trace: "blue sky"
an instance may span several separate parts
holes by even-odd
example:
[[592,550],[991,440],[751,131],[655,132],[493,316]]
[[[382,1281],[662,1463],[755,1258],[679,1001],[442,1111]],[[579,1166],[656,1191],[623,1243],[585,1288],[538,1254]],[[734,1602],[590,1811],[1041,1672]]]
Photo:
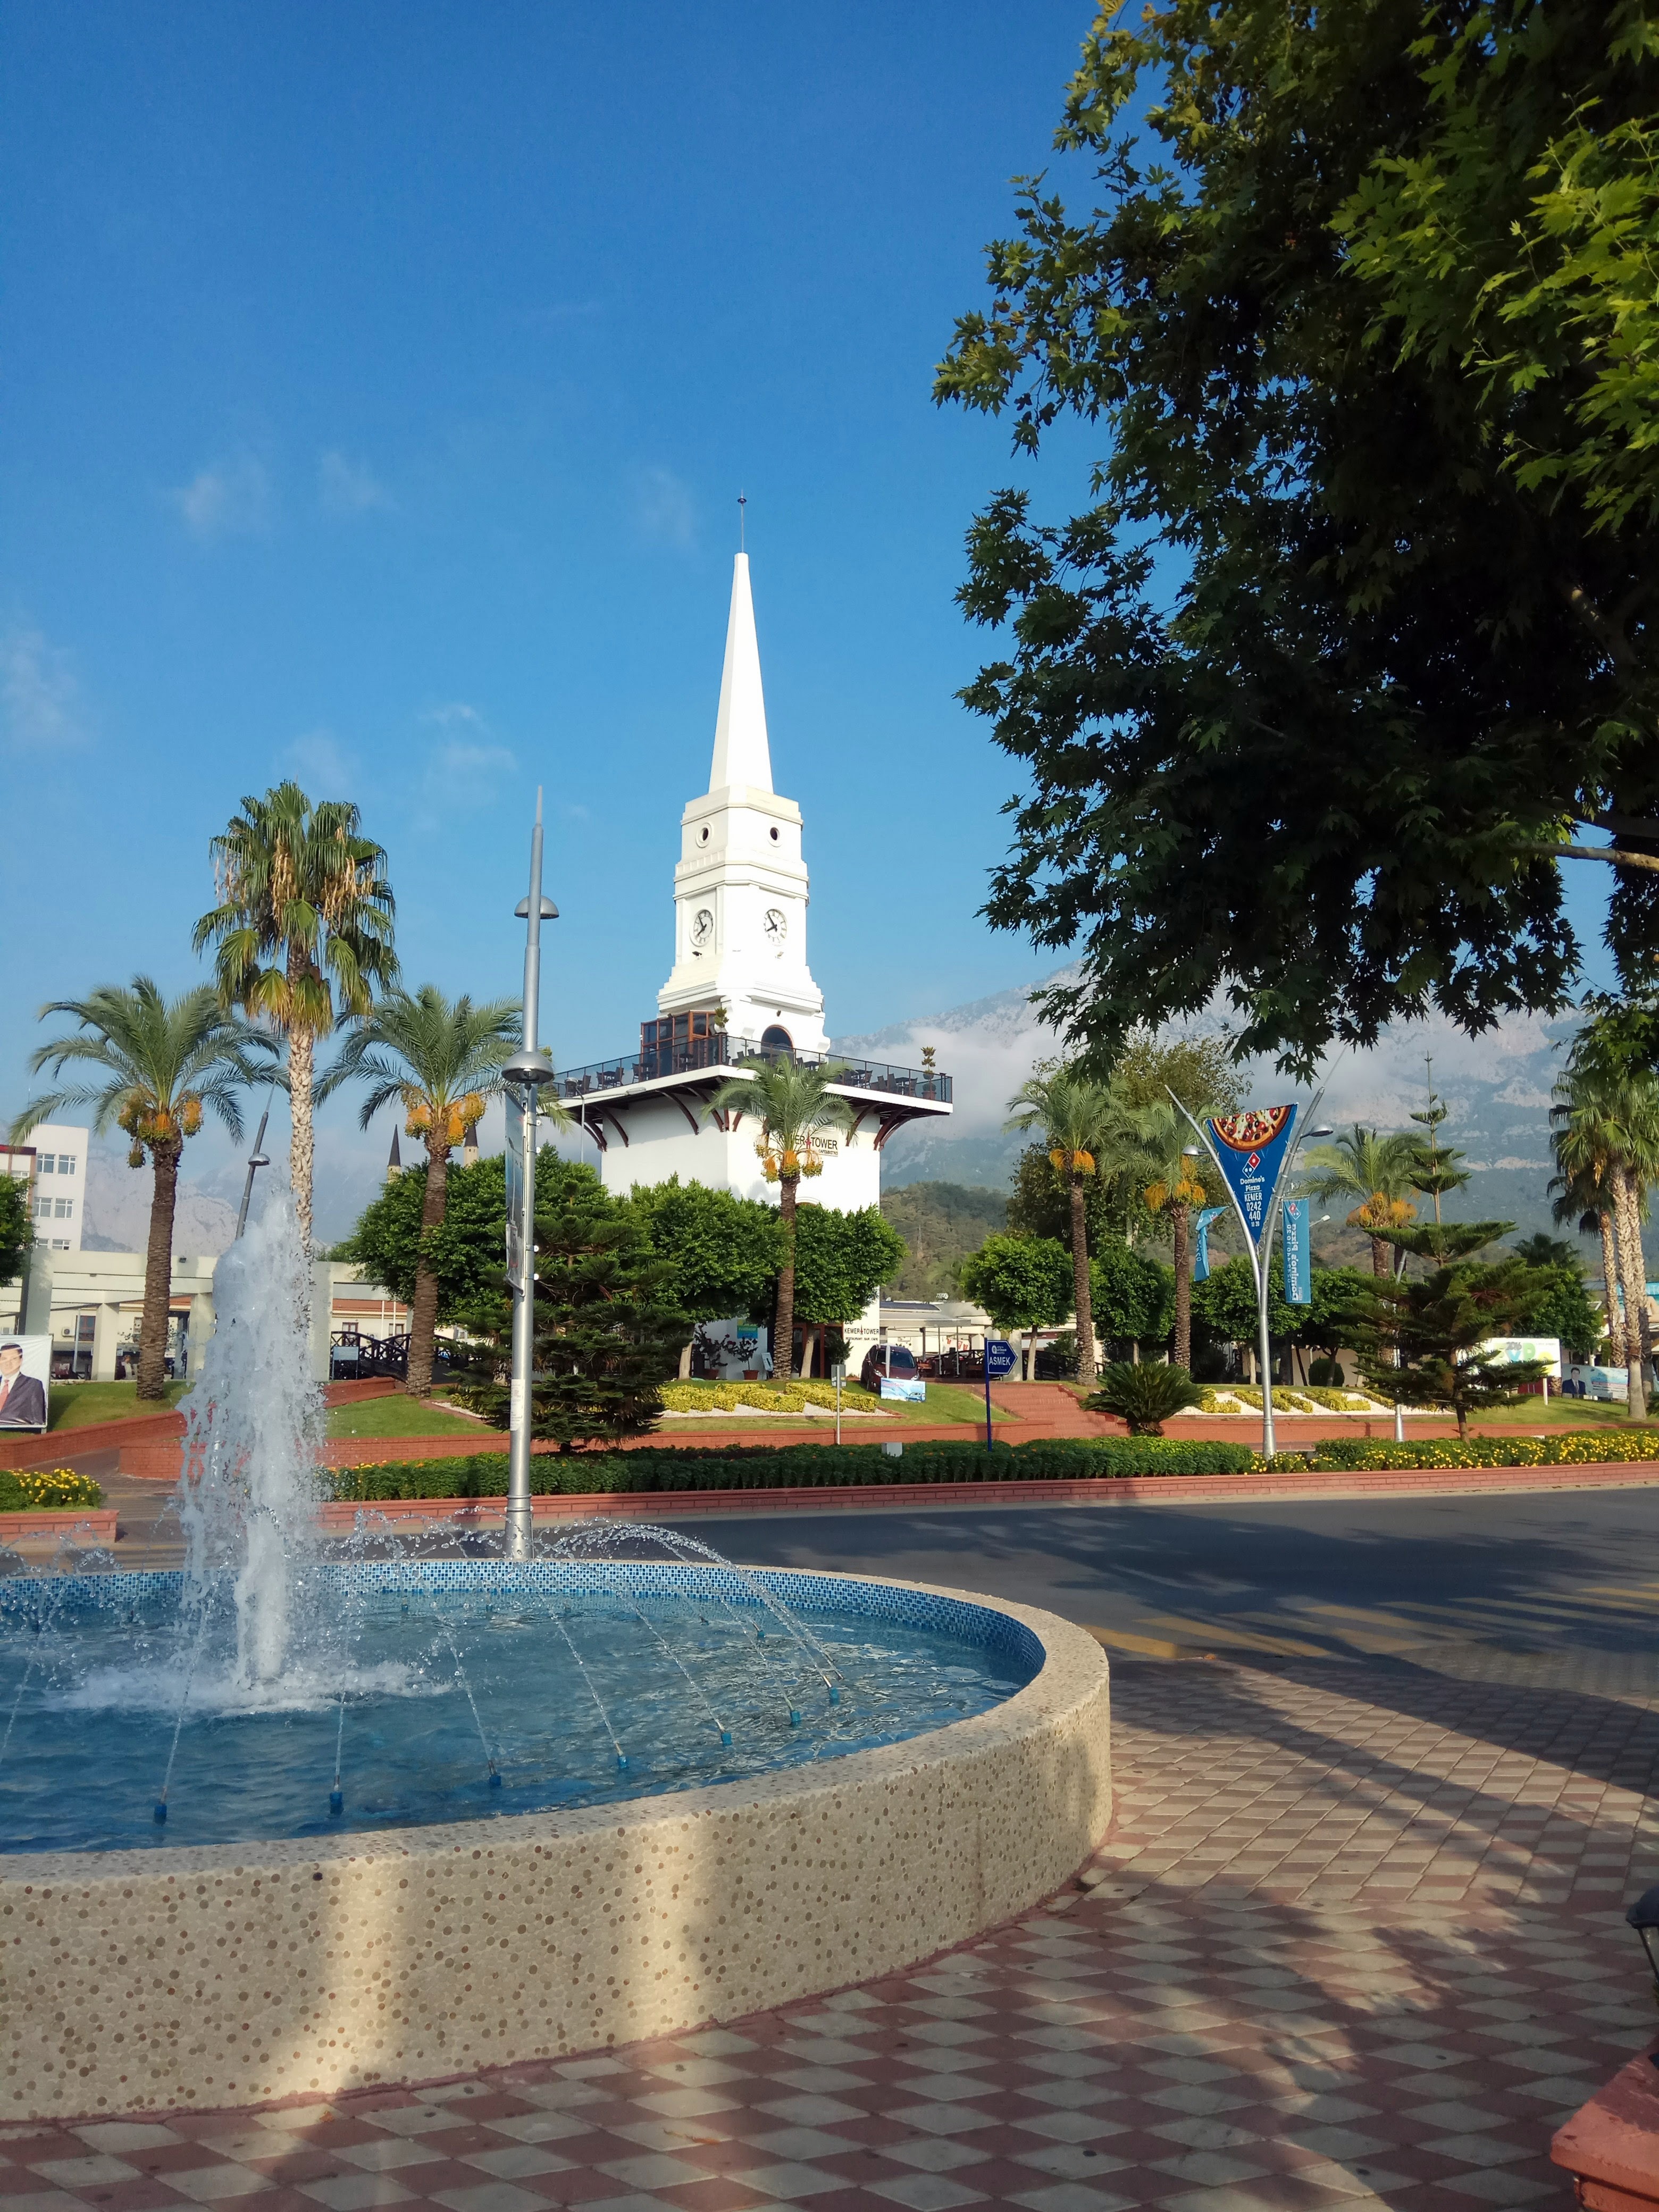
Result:
[[836,1028],[855,1031],[1021,981],[1037,963],[974,918],[1002,842],[1010,769],[952,700],[977,651],[952,602],[969,515],[988,488],[1017,477],[1005,429],[933,408],[929,378],[957,313],[979,300],[983,241],[1008,226],[1010,174],[1041,167],[1090,9],[1075,0],[836,8],[356,5],[54,7],[24,1],[0,25],[9,118],[0,161],[4,205],[0,632],[10,813],[1,918],[11,983],[0,1019],[0,1104],[20,1097],[38,1004],[146,968],[175,988],[195,975],[188,927],[210,900],[207,843],[243,793],[293,772],[317,795],[353,795],[391,854],[406,974],[482,994],[515,988],[522,952],[514,924],[534,783],[549,786],[549,884],[563,912],[548,969],[544,1027],[566,1065],[625,1047],[667,971],[679,809],[707,781],[739,486],[747,507],[777,783],[805,806],[814,890],[811,956]]
[[[1004,839],[1012,769],[953,700],[981,650],[952,604],[969,516],[991,487],[1024,477],[1001,426],[933,409],[930,378],[957,313],[981,300],[982,243],[1010,228],[1010,174],[1041,167],[1090,9],[1077,0],[586,9],[568,4],[57,7],[21,0],[1,19],[3,350],[0,350],[0,731],[10,804],[0,902],[9,985],[0,1017],[0,1108],[20,1103],[39,1003],[146,969],[175,988],[195,978],[188,927],[210,900],[206,845],[242,794],[292,772],[317,796],[352,795],[391,854],[406,976],[483,995],[517,988],[528,817],[537,781],[549,787],[549,886],[562,909],[546,963],[543,1028],[566,1066],[627,1047],[667,971],[679,809],[707,781],[739,486],[744,490],[777,785],[804,805],[814,894],[810,952],[835,1030],[856,1033],[1021,982],[1049,963],[975,918]],[[1088,447],[1073,433],[1052,469],[1054,501],[1075,495]]]

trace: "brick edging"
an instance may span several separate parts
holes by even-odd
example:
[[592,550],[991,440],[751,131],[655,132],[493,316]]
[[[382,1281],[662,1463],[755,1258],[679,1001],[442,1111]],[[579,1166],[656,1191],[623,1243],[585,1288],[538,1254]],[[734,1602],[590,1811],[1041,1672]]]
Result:
[[[532,1504],[538,1520],[603,1518],[672,1518],[690,1513],[811,1512],[940,1506],[1066,1503],[1081,1505],[1266,1501],[1398,1496],[1489,1495],[1659,1486],[1659,1462],[1626,1462],[1571,1467],[1380,1470],[1310,1474],[1165,1476],[952,1484],[927,1483],[791,1488],[537,1496]],[[363,1510],[395,1520],[451,1519],[490,1523],[504,1516],[505,1499],[492,1498],[337,1502],[319,1507],[319,1523],[325,1530],[349,1528]]]
[[78,1510],[61,1508],[0,1512],[0,1543],[43,1536],[76,1535],[91,1543],[114,1546],[118,1533],[118,1513],[114,1508]]

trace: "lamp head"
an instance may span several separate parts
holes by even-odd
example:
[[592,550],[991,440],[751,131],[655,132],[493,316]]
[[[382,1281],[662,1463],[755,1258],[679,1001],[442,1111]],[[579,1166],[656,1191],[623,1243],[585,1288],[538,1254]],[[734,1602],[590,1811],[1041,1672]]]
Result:
[[506,1063],[500,1071],[503,1081],[514,1088],[532,1091],[557,1079],[556,1073],[546,1056],[538,1050],[523,1050]]

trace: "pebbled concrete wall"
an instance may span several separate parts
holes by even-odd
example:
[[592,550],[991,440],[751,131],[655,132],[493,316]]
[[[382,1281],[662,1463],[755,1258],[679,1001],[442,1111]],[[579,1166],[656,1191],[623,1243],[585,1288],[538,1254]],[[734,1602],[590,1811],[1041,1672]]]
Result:
[[911,1741],[746,1782],[607,1808],[297,1843],[15,1856],[0,1861],[0,2120],[264,2102],[374,2083],[430,2081],[471,2069],[601,2047],[738,2016],[908,1966],[1024,1910],[1068,1876],[1104,1834],[1111,1815],[1109,1672],[1102,1651],[1085,1632],[1044,1611],[975,1597],[1031,1627],[1048,1655],[1035,1680],[993,1711]]

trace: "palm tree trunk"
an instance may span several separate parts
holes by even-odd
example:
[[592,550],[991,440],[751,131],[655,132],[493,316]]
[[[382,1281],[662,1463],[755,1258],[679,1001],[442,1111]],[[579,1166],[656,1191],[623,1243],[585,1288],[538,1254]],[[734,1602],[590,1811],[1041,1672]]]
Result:
[[1076,1358],[1075,1376],[1079,1383],[1091,1384],[1095,1377],[1094,1337],[1085,1195],[1082,1176],[1074,1173],[1071,1179],[1070,1199],[1071,1239],[1073,1264]]
[[170,1316],[172,1245],[181,1142],[176,1139],[151,1146],[154,1183],[149,1231],[137,1388],[138,1400],[161,1401],[165,1395],[165,1363]]
[[291,1179],[304,1254],[309,1262],[312,1249],[313,1217],[314,1038],[310,1031],[303,1029],[292,1031],[289,1041],[289,1066],[291,1115]]
[[1191,1286],[1188,1248],[1188,1208],[1183,1202],[1170,1206],[1176,1283],[1173,1359],[1176,1365],[1191,1372]]
[[426,1184],[422,1216],[422,1241],[417,1249],[415,1296],[412,1308],[405,1392],[412,1397],[424,1396],[431,1390],[435,1351],[435,1323],[439,1290],[438,1278],[424,1255],[427,1234],[442,1224],[445,1217],[449,1148],[447,1144],[428,1141]]
[[1370,1240],[1374,1277],[1379,1279],[1386,1279],[1391,1272],[1391,1250],[1382,1237],[1372,1237]]
[[1645,1317],[1645,1278],[1633,1180],[1622,1168],[1613,1176],[1620,1275],[1625,1292],[1625,1328],[1627,1382],[1627,1405],[1630,1419],[1644,1420],[1646,1413],[1645,1390],[1642,1364],[1644,1348],[1642,1323]]
[[791,1379],[793,1360],[795,1233],[797,1178],[784,1176],[780,1184],[781,1212],[785,1231],[785,1254],[777,1284],[775,1342],[774,1352],[775,1378],[784,1381]]
[[1646,1282],[1646,1264],[1641,1230],[1641,1206],[1644,1192],[1644,1181],[1634,1169],[1626,1168],[1625,1177],[1628,1195],[1633,1262],[1636,1269],[1634,1285],[1636,1322],[1635,1329],[1643,1361],[1650,1366],[1654,1359],[1654,1334],[1649,1310]]
[[1603,1209],[1597,1213],[1603,1263],[1608,1335],[1613,1366],[1626,1364],[1625,1330],[1620,1300],[1620,1280],[1615,1224],[1612,1212]]

